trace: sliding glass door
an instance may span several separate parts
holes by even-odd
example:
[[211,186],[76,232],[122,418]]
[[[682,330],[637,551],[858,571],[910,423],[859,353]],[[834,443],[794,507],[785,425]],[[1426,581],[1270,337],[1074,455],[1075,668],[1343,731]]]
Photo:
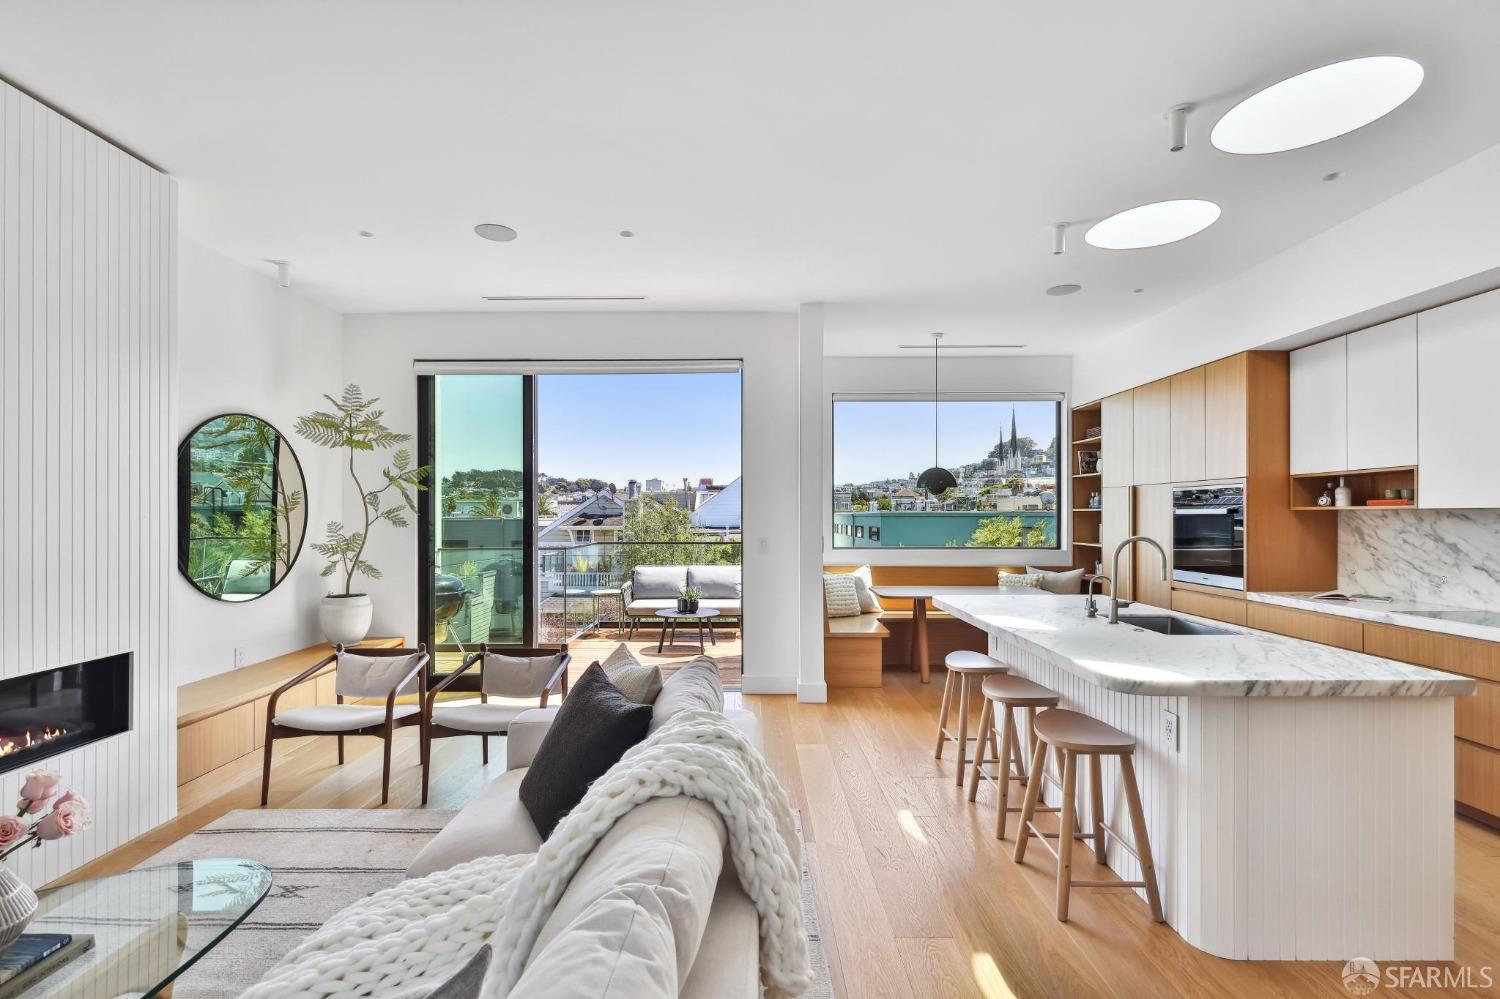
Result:
[[533,645],[532,572],[533,473],[530,461],[532,379],[520,375],[454,374],[419,378],[419,410],[422,416],[421,462],[432,467],[429,490],[422,495],[422,621],[423,640],[435,651],[434,670],[440,674],[456,668],[465,654],[483,643],[511,646]]

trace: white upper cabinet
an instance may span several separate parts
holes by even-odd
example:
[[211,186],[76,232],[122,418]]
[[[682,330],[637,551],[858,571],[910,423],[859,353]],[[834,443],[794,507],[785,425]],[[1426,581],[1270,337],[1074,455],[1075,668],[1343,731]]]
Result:
[[1490,292],[1421,313],[1418,317],[1418,404],[1419,466],[1418,503],[1423,508],[1500,508],[1500,465],[1493,443],[1496,386],[1500,376],[1500,292]]
[[1347,468],[1351,470],[1414,466],[1418,463],[1418,370],[1417,317],[1412,315],[1345,336],[1347,357]]
[[1293,474],[1339,471],[1349,469],[1348,434],[1346,337],[1341,337],[1290,352],[1290,469]]

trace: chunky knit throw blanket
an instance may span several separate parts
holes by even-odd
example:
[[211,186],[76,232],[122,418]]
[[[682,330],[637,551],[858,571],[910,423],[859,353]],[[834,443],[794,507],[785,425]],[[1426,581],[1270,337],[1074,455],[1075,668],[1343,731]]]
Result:
[[538,936],[578,868],[617,819],[650,798],[687,795],[712,804],[726,824],[729,850],[742,886],[758,911],[762,981],[769,997],[802,995],[812,980],[802,913],[800,848],[785,791],[747,738],[719,712],[683,711],[630,751],[596,783],[535,854],[484,857],[390,887],[346,908],[276,964],[243,999],[339,999],[364,996],[420,996],[440,984],[488,940],[494,952],[484,984],[483,999],[509,997],[526,966]]

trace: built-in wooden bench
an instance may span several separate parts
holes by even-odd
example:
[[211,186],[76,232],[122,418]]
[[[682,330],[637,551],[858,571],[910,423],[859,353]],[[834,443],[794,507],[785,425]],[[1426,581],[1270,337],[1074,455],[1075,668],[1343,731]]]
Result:
[[[331,653],[331,645],[318,644],[229,672],[182,685],[178,689],[178,782],[180,786],[263,747],[269,696],[280,686]],[[334,677],[331,668],[289,690],[278,703],[278,708],[293,708],[335,703]],[[358,647],[373,648],[399,648],[403,643],[403,638],[368,638]]]
[[[825,683],[829,686],[881,686],[880,671],[882,666],[915,668],[911,661],[912,601],[896,601],[882,597],[883,611],[849,618],[825,618]],[[877,565],[871,567],[872,582],[877,586],[917,585],[982,586],[996,585],[997,572],[1024,572],[1022,566],[907,566]],[[949,653],[957,650],[989,651],[985,633],[933,607],[927,602],[929,666],[941,664]],[[858,566],[824,566],[827,573],[848,573]]]

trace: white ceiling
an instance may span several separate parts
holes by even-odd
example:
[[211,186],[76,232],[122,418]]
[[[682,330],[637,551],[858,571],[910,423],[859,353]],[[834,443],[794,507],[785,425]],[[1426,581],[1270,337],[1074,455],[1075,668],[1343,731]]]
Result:
[[[1031,353],[1070,352],[1226,278],[1498,141],[1500,5],[1460,0],[1305,0],[998,3],[993,0],[681,0],[511,2],[98,0],[46,4],[0,0],[0,73],[148,158],[180,179],[183,234],[246,264],[288,258],[298,288],[340,312],[537,309],[481,302],[481,295],[647,294],[648,301],[561,308],[790,309],[807,300],[829,302],[830,353],[882,353],[943,328],[952,342],[1023,342]],[[1262,158],[1219,154],[1206,140],[1217,115],[1256,88],[1331,60],[1383,52],[1422,61],[1427,81],[1410,103],[1365,130],[1310,148]],[[1049,255],[1051,222],[1085,223],[1134,205],[1173,197],[1210,198],[1225,208],[1218,225],[1174,246],[1127,252],[1091,249],[1074,230],[1065,256]],[[1165,109],[1195,101],[1186,152],[1168,154]],[[470,228],[486,220],[516,227],[516,242],[483,242]],[[1051,299],[1042,289],[1060,282],[1081,282],[1081,294]]]

